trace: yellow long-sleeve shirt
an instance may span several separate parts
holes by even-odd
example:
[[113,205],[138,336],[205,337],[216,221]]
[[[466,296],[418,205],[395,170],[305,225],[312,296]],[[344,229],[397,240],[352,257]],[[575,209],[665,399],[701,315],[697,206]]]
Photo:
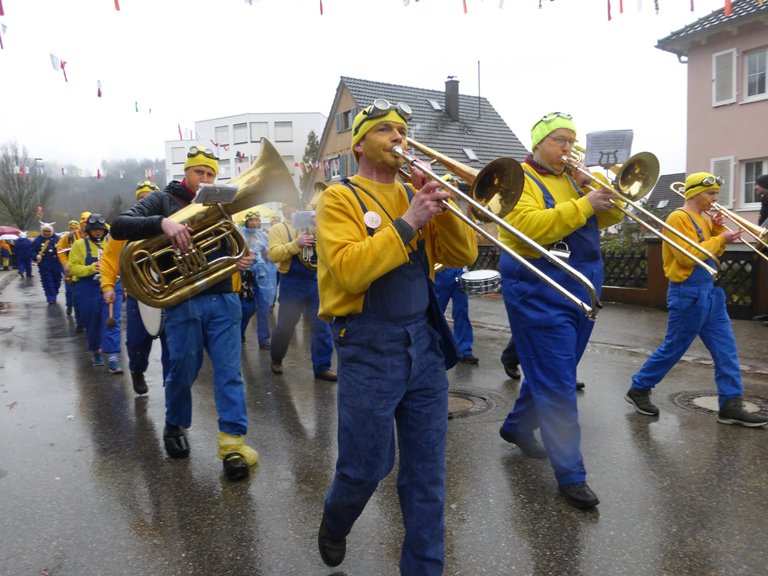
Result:
[[[520,199],[504,220],[529,238],[547,248],[585,225],[588,219],[596,214],[587,198],[580,195],[573,182],[566,175],[538,174],[527,164],[523,164],[524,171],[534,177],[546,187],[555,202],[555,207],[547,209],[541,188],[526,174],[524,188]],[[500,226],[498,239],[524,258],[537,258],[541,255]],[[620,222],[625,216],[617,207],[610,210],[597,212],[598,227],[602,229]],[[605,181],[599,173],[595,177]],[[589,190],[583,190],[585,195]],[[618,204],[624,204],[619,199]]]
[[69,252],[68,248],[69,248],[79,239],[83,238],[86,235],[79,230],[68,232],[62,235],[57,244],[58,256],[61,263],[65,268],[68,264]]
[[[724,252],[727,242],[721,235],[725,228],[713,225],[707,217],[683,209],[673,211],[667,218],[666,223],[692,240],[697,244],[716,256],[720,256]],[[664,230],[663,234],[685,249],[684,253],[664,242],[662,246],[662,257],[665,276],[672,282],[682,282],[689,277],[697,265],[687,254],[691,254],[703,260],[707,258],[705,254],[682,240],[672,233]],[[705,240],[701,242],[689,215],[693,218],[701,230]]]
[[[80,280],[79,279],[94,275],[98,272],[96,268],[95,263],[91,264],[85,264],[87,254],[86,245],[86,240],[82,238],[75,241],[69,253],[68,262],[69,260],[69,273],[72,275],[74,283]],[[90,249],[90,255],[98,259],[98,244],[94,241],[89,240],[88,245]],[[102,249],[104,246],[104,240],[102,240]]]
[[320,299],[319,318],[328,321],[333,317],[361,313],[365,294],[372,282],[408,261],[410,252],[415,250],[419,239],[424,238],[432,277],[434,263],[439,262],[450,267],[470,266],[477,258],[477,244],[475,231],[450,212],[435,216],[406,247],[391,220],[402,216],[408,208],[409,200],[403,185],[398,182],[382,184],[355,175],[352,181],[374,196],[381,204],[384,210],[366,194],[358,191],[368,210],[376,212],[382,217],[382,223],[373,236],[369,235],[363,217],[363,211],[357,199],[345,185],[339,184],[327,188],[320,197],[317,210],[318,283]]
[[273,225],[269,232],[269,244],[268,255],[271,260],[276,263],[278,270],[281,274],[287,273],[290,267],[292,257],[301,253],[302,249],[297,243],[298,231],[287,223],[280,223]]

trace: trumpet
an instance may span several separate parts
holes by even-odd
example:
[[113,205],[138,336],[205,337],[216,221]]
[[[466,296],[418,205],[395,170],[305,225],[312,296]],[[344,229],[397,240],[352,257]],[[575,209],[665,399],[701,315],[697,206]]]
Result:
[[[617,174],[614,183],[609,186],[599,183],[600,187],[605,187],[615,193],[619,198],[639,212],[655,222],[665,230],[673,234],[690,246],[695,248],[714,262],[717,268],[714,268],[687,250],[682,246],[611,198],[611,203],[626,215],[642,225],[649,231],[674,248],[686,254],[698,265],[702,267],[714,277],[718,275],[719,262],[716,256],[635,202],[650,193],[658,179],[660,170],[658,159],[650,152],[641,152],[632,156],[623,164],[614,166],[609,170]],[[590,181],[595,181],[594,176],[588,171],[581,168],[578,158],[563,156],[561,158],[570,173],[578,172],[588,177]],[[598,190],[593,185],[585,184],[591,190]]]
[[[391,151],[402,158],[411,166],[416,167],[469,204],[473,212],[490,222],[494,222],[534,250],[545,259],[577,281],[587,292],[590,300],[588,304],[556,282],[472,220],[459,209],[443,200],[446,208],[457,217],[491,242],[583,311],[586,317],[593,321],[602,306],[597,291],[590,281],[580,272],[503,220],[520,198],[524,184],[524,173],[521,165],[513,158],[497,158],[478,171],[449,158],[408,137],[409,144],[430,158],[434,158],[443,166],[471,185],[470,193],[466,194],[451,184],[443,180],[415,156],[397,144]],[[498,212],[488,209],[488,205],[496,205]]]
[[[752,223],[737,214],[715,202],[712,206],[716,212],[721,214],[733,222],[741,229],[749,235],[759,244],[768,250],[768,243],[765,239],[768,234],[768,229]],[[685,183],[681,182],[675,182],[670,185],[670,189],[685,199],[684,187],[685,189]],[[742,238],[738,239],[755,252],[762,258],[768,260],[768,254],[761,252],[759,248]],[[710,212],[705,212],[711,217],[714,215]],[[733,230],[725,225],[726,230]]]

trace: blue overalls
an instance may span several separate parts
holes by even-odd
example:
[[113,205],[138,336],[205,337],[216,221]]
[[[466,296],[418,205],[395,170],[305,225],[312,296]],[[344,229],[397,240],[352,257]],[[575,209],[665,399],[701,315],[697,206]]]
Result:
[[[586,481],[586,473],[580,448],[580,430],[576,397],[576,369],[586,347],[594,325],[581,310],[507,254],[502,252],[500,261],[503,297],[524,377],[518,398],[503,425],[504,430],[521,438],[532,438],[533,432],[538,426],[559,486]],[[584,225],[563,239],[570,248],[569,264],[584,275],[599,292],[604,278],[597,219],[593,214]],[[586,289],[570,276],[543,258],[530,258],[529,262],[553,280],[584,301],[590,301]],[[546,208],[554,208],[555,201],[544,185],[530,173],[525,174],[541,189]],[[571,184],[580,196],[581,192],[569,176]]]
[[[338,358],[338,455],[334,479],[324,502],[325,520],[332,533],[347,535],[381,480],[386,477],[394,465],[396,436],[399,450],[398,490],[405,528],[400,564],[401,575],[442,575],[444,559],[444,507],[446,468],[445,459],[448,405],[448,380],[437,334],[427,319],[430,286],[427,275],[427,258],[424,241],[420,240],[406,263],[373,282],[366,294],[361,314],[334,319],[332,326]],[[395,437],[393,421],[398,429]]]
[[[698,335],[711,354],[714,364],[719,406],[723,406],[727,400],[742,396],[743,391],[736,344],[726,306],[726,298],[723,289],[715,285],[712,276],[704,269],[697,265],[689,277],[682,282],[669,282],[667,296],[668,318],[667,332],[663,343],[654,351],[641,368],[632,378],[632,387],[642,391],[656,386],[679,361]],[[692,217],[686,213],[696,229],[700,243],[705,240],[703,233]],[[715,265],[710,259],[707,264]]]
[[[141,318],[137,301],[131,296],[127,294],[126,303],[126,350],[128,355],[130,372],[146,372],[153,341],[155,337],[148,333]],[[169,358],[164,330],[159,337],[161,344],[161,362],[164,380],[167,375]]]
[[[311,357],[314,374],[319,374],[330,368],[333,349],[333,341],[329,325],[318,318],[319,298],[316,271],[310,269],[299,261],[300,255],[293,255],[288,272],[280,275],[280,281],[278,318],[272,338],[271,351],[272,362],[280,363],[286,355],[289,343],[301,314],[311,320]],[[287,238],[292,241],[290,230]]]
[[453,332],[461,356],[472,355],[473,333],[469,315],[468,295],[461,289],[460,277],[465,272],[464,268],[445,268],[435,274],[434,284],[439,306],[444,313],[448,303],[452,299]]
[[[113,306],[113,318],[117,326],[110,328],[106,326],[106,322],[109,317],[109,306],[104,302],[98,276],[98,274],[79,278],[73,285],[74,294],[77,304],[80,309],[81,319],[86,331],[88,350],[93,351],[101,350],[104,354],[118,354],[120,350],[120,327],[122,304],[122,287],[118,279],[114,287],[115,299]],[[98,261],[97,257],[92,255],[91,248],[91,240],[87,237],[84,238],[86,253],[84,264],[90,265]]]
[[55,302],[59,291],[63,275],[63,268],[58,258],[57,249],[58,236],[54,235],[47,239],[40,235],[33,242],[33,250],[35,256],[40,255],[40,259],[38,265],[40,279],[46,298],[49,303]]

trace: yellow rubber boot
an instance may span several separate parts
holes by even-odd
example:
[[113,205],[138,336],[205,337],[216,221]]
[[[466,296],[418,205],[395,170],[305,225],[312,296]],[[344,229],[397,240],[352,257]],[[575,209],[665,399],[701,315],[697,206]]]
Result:
[[246,445],[244,440],[244,436],[238,435],[232,435],[219,431],[218,434],[218,455],[223,461],[225,457],[233,453],[239,453],[243,458],[249,467],[257,464],[260,456],[256,450]]

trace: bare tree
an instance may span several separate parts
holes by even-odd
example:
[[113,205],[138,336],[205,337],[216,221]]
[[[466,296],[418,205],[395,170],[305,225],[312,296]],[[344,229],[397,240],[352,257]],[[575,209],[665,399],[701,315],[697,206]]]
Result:
[[36,214],[39,206],[46,208],[54,192],[53,181],[45,175],[42,163],[35,158],[29,158],[26,148],[19,149],[18,145],[14,142],[2,145],[0,160],[0,205],[13,222],[15,226],[23,230],[28,229],[36,218]]

